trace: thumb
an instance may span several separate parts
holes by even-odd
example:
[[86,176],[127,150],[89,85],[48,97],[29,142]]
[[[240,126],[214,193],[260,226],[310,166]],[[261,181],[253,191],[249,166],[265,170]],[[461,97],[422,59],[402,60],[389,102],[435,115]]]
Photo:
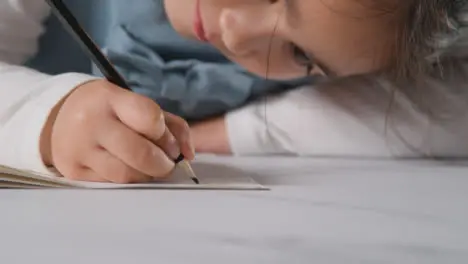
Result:
[[129,91],[123,90],[116,93],[110,101],[111,106],[117,118],[131,129],[140,134],[164,150],[167,155],[174,159],[181,154],[176,140],[166,126],[164,113],[157,103],[146,97]]

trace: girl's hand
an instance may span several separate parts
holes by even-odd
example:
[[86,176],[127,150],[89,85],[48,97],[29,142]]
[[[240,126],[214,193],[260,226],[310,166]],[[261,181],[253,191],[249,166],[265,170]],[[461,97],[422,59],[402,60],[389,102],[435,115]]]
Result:
[[173,161],[182,153],[188,159],[193,159],[194,155],[189,128],[186,122],[180,118],[162,111],[157,104],[150,99],[118,87],[104,80],[100,80],[87,83],[79,87],[58,105],[45,128],[41,140],[41,153],[46,164],[55,167],[64,177],[75,180],[97,182],[130,183],[148,182],[156,178],[166,177],[173,169],[175,165]]

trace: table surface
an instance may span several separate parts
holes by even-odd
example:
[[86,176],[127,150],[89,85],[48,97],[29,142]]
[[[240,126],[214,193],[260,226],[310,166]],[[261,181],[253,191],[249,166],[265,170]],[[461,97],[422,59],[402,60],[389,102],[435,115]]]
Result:
[[271,187],[271,191],[203,191],[139,190],[0,190],[0,243],[1,263],[46,263],[50,264],[107,263],[171,263],[227,264],[232,263],[325,263],[329,264],[348,263],[468,263],[468,164],[440,162],[333,159],[201,157],[195,166],[208,166],[220,171],[231,170],[252,175],[259,182]]

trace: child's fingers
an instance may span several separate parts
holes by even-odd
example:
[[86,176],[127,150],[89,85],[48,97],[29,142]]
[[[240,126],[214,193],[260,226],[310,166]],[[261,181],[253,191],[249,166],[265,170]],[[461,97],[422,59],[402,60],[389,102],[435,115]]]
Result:
[[153,177],[165,177],[174,169],[174,162],[166,155],[164,151],[147,139],[118,121],[119,120],[107,119],[106,124],[102,124],[103,129],[99,131],[97,140],[100,145],[114,156],[136,170]]
[[118,92],[110,99],[110,103],[119,120],[133,130],[154,142],[158,142],[164,134],[166,130],[166,126],[163,112],[157,104],[150,99],[132,92],[123,90]]
[[194,159],[195,153],[191,136],[190,129],[186,121],[179,117],[170,113],[166,112],[165,115],[166,124],[168,128],[172,133],[179,144],[181,153],[184,155],[186,159],[190,160]]
[[123,184],[138,183],[148,182],[152,180],[152,177],[146,175],[125,164],[125,163],[117,158],[111,154],[106,150],[102,149],[98,149],[92,153],[87,161],[87,165],[101,178],[105,179],[110,182],[115,183]]
[[172,158],[175,159],[180,155],[180,148],[176,140],[172,134],[167,128],[165,122],[165,117],[163,112],[157,104],[150,99],[137,94],[131,93],[125,91],[118,94],[112,104],[117,117],[125,124],[133,130],[141,134],[165,151],[164,152]]
[[174,160],[177,159],[181,152],[181,149],[177,140],[168,128],[166,128],[166,130],[162,137],[154,143],[158,146],[169,156]]

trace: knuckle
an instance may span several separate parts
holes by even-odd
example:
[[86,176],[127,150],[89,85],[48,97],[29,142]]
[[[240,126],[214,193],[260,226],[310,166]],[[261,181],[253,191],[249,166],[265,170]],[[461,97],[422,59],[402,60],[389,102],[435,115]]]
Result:
[[91,121],[95,118],[95,114],[90,111],[89,112],[87,108],[77,108],[75,114],[74,112],[72,117],[71,115],[71,120],[73,120],[74,125],[80,126],[83,127],[87,126],[94,121]]

